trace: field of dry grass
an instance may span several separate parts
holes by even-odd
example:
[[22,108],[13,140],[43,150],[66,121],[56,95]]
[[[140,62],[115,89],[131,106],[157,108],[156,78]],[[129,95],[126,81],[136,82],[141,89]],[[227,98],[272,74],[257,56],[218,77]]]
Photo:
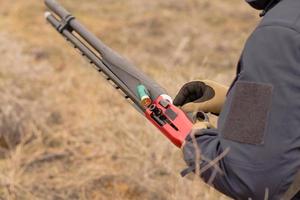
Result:
[[[201,182],[198,178],[184,180],[178,173],[185,167],[180,150],[171,145],[160,133],[122,99],[116,91],[98,74],[45,22],[43,15],[45,8],[42,0],[0,0],[0,136],[8,139],[10,151],[5,148],[0,149],[0,199],[46,199],[104,199],[166,199],[170,200],[217,199],[227,199]],[[257,21],[257,15],[241,0],[125,0],[91,0],[87,1],[71,0],[60,0],[64,5],[98,36],[109,45],[131,60],[138,66],[164,86],[174,95],[183,83],[200,78],[212,79],[228,85],[234,75],[236,62],[244,42]]]

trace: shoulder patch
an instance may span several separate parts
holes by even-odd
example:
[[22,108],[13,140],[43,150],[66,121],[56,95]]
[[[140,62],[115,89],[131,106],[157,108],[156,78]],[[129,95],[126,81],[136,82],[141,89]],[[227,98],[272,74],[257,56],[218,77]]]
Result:
[[224,126],[221,132],[223,138],[237,142],[258,145],[264,144],[264,136],[271,104],[273,89],[272,85],[250,82],[238,81],[233,89],[233,98],[229,112]]

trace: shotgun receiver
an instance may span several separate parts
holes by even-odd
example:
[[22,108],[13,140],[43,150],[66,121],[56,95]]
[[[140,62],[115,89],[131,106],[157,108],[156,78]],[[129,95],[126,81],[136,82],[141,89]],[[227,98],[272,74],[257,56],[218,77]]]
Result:
[[81,52],[82,56],[86,57],[90,63],[96,68],[96,70],[103,73],[108,81],[112,82],[113,86],[124,94],[125,98],[130,101],[132,105],[163,133],[174,144],[178,147],[181,147],[186,137],[191,131],[193,124],[184,112],[172,104],[172,99],[162,87],[143,73],[131,63],[108,47],[100,40],[90,32],[73,16],[54,0],[45,0],[45,4],[49,8],[51,12],[46,12],[45,17],[50,24],[68,41],[77,49]]

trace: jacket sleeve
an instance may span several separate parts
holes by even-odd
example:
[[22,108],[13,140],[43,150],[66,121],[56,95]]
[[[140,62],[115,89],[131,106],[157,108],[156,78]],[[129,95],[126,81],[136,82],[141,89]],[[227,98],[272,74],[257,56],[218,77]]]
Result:
[[[190,170],[195,172],[195,166],[199,164],[200,168],[204,168],[229,149],[228,153],[217,162],[217,167],[211,167],[200,174],[205,182],[209,182],[219,191],[235,199],[263,199],[267,188],[271,199],[278,199],[287,188],[293,178],[296,169],[300,164],[300,159],[296,160],[296,155],[294,151],[289,151],[287,144],[294,144],[297,139],[300,146],[299,137],[297,131],[297,121],[286,117],[291,115],[299,117],[299,109],[300,103],[297,103],[299,95],[300,81],[299,77],[300,73],[300,34],[292,28],[276,25],[265,25],[257,28],[247,42],[239,63],[237,76],[229,92],[218,123],[218,129],[198,130],[193,140],[191,135],[187,137],[186,144],[183,149],[184,158]],[[267,97],[266,103],[251,101],[253,93],[249,94],[245,88],[251,89],[264,102],[263,96]],[[259,93],[260,85],[272,87],[269,97],[265,92]],[[244,136],[239,139],[224,136]],[[197,152],[201,152],[201,159],[197,160]],[[247,86],[239,90],[238,84]],[[255,117],[258,110],[261,116]],[[282,133],[289,134],[288,137]],[[218,169],[222,170],[221,174]]]

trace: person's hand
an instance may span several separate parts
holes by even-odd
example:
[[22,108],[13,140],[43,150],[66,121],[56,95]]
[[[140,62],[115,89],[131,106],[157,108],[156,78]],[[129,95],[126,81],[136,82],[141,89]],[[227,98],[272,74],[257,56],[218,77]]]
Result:
[[209,112],[214,114],[219,115],[224,104],[226,97],[227,92],[229,88],[225,86],[210,80],[205,80],[203,81],[196,81],[190,82],[186,84],[181,88],[174,101],[174,105],[181,107],[182,110],[188,113],[201,111],[205,112]]
[[[201,132],[198,131],[205,129],[215,128],[214,127],[209,121],[199,121],[199,120],[195,122],[193,126],[192,130],[190,134],[194,135],[198,135],[196,134]],[[184,141],[181,147],[181,149],[183,149],[185,145],[185,143]]]
[[197,121],[193,126],[193,131],[195,131],[205,129],[213,128],[212,124],[208,121]]

